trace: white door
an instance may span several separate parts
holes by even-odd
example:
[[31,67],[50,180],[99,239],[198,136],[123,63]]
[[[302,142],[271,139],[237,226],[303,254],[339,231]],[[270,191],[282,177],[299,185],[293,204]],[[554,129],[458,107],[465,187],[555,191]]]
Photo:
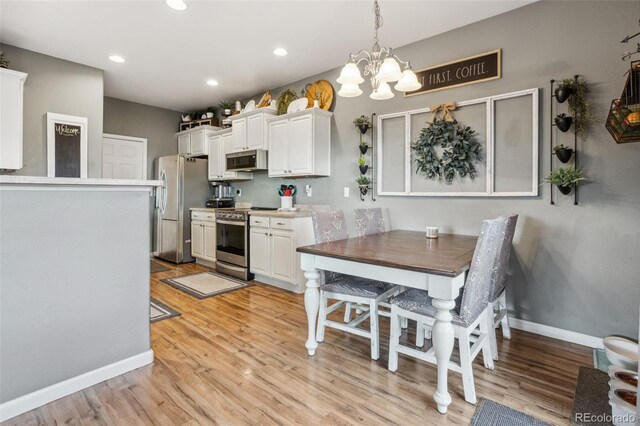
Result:
[[269,151],[268,159],[269,165],[268,169],[269,176],[285,176],[287,172],[288,154],[288,119],[273,121],[268,123]]
[[292,232],[280,231],[272,231],[270,238],[271,240],[271,252],[272,256],[271,269],[271,277],[289,282],[293,282],[294,272],[294,262],[295,256],[293,234]]
[[205,222],[203,230],[204,230],[204,240],[203,245],[204,251],[203,255],[206,260],[213,262],[216,260],[216,231],[215,222]]
[[269,276],[269,252],[270,248],[269,243],[269,228],[255,228],[250,231],[250,272]]
[[302,175],[313,174],[313,120],[312,116],[304,116],[294,118],[290,120],[290,135],[289,166],[290,174],[295,175]]
[[191,223],[191,255],[194,257],[203,258],[204,252],[204,225],[200,223]]
[[233,152],[240,151],[246,149],[247,141],[247,122],[246,117],[240,119],[234,120],[232,125],[233,143]]
[[253,116],[248,117],[247,124],[247,143],[248,149],[266,149],[269,147],[265,146],[264,123],[265,123],[263,114],[258,114]]
[[103,170],[102,177],[113,179],[147,179],[147,139],[107,134],[103,134],[103,141],[102,158]]
[[235,179],[237,178],[237,172],[227,171],[226,166],[226,154],[233,152],[233,141],[234,141],[232,133],[227,133],[222,135],[221,139],[220,162],[220,168],[222,173],[222,177],[226,180]]
[[208,150],[209,154],[208,161],[208,179],[211,181],[217,181],[222,179],[222,174],[220,157],[221,153],[221,136],[209,136],[207,141],[208,145]]

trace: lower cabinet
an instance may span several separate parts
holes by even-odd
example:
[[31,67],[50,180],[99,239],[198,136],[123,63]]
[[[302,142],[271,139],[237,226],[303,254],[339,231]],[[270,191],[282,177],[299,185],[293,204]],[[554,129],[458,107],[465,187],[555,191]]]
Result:
[[257,216],[251,215],[250,220],[250,271],[255,274],[257,280],[296,292],[304,292],[306,280],[300,268],[300,254],[296,252],[297,247],[313,244],[314,238],[311,217],[282,218],[278,217]]
[[211,212],[197,211],[191,211],[191,253],[193,257],[207,261],[212,263],[216,261],[216,232],[215,213]]

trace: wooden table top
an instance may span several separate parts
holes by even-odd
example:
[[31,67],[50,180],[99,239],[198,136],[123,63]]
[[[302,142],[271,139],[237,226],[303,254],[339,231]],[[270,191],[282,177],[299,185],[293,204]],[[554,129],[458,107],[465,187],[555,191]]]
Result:
[[397,230],[387,232],[297,248],[298,252],[323,256],[358,262],[409,270],[439,275],[454,277],[469,269],[477,240],[476,236],[466,236],[451,234],[440,234],[437,239],[426,239],[424,232]]

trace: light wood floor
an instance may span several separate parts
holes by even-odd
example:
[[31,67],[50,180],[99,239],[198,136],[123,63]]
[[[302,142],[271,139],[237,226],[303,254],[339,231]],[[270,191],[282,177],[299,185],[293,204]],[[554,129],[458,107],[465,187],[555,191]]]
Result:
[[[395,424],[412,425],[468,425],[476,407],[464,401],[460,375],[450,372],[449,386],[454,400],[447,415],[438,415],[432,397],[436,381],[436,368],[429,364],[401,356],[397,373],[387,371],[387,343],[383,343],[380,361],[369,359],[369,342],[365,339],[329,329],[315,356],[308,357],[304,346],[307,326],[302,296],[261,284],[208,299],[198,300],[159,281],[164,278],[206,270],[194,264],[178,266],[167,264],[171,270],[152,275],[152,296],[180,311],[182,316],[154,323],[151,328],[154,363],[71,395],[10,420],[2,424],[112,424],[123,425],[146,424],[265,424],[341,425],[352,424],[383,425]],[[553,424],[569,424],[574,389],[579,366],[591,364],[591,349],[515,330],[511,341],[499,339],[499,360],[494,371],[485,370],[480,355],[473,366],[478,397],[487,398],[522,411]],[[382,342],[388,341],[389,320],[381,318]]]

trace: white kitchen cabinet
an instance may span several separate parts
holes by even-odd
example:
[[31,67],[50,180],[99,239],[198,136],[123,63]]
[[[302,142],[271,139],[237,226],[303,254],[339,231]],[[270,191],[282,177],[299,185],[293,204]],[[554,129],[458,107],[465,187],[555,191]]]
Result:
[[229,118],[232,120],[233,146],[233,152],[256,149],[268,149],[267,130],[267,118],[272,117],[276,115],[276,111],[269,108],[260,108],[253,111],[238,114]]
[[252,172],[234,172],[226,170],[226,153],[231,152],[233,148],[233,135],[231,129],[223,130],[212,132],[207,136],[208,168],[208,181],[226,181],[249,180],[253,178]]
[[178,154],[190,157],[201,157],[208,156],[209,154],[207,139],[211,134],[220,129],[219,127],[211,126],[199,126],[177,133],[178,149]]
[[216,232],[215,211],[209,211],[195,210],[191,212],[191,255],[196,258],[196,262],[204,264],[208,266],[214,266],[216,259]]
[[256,280],[300,293],[304,291],[306,281],[300,267],[300,254],[295,251],[297,247],[314,244],[314,237],[311,217],[296,217],[264,216],[250,215],[250,272],[256,275]]
[[27,74],[21,72],[0,68],[0,169],[17,170],[23,168],[23,97],[24,85],[27,78]]
[[331,119],[332,113],[317,108],[313,108],[297,112],[267,119],[267,133],[269,144],[269,177],[330,176]]

